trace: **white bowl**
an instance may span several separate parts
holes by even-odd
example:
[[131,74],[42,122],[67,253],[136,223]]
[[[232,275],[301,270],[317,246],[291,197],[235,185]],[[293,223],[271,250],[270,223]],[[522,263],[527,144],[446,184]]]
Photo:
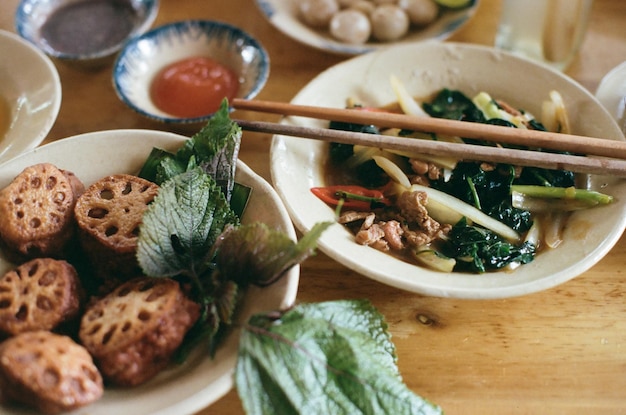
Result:
[[[541,105],[552,88],[560,92],[568,108],[574,133],[616,140],[624,139],[616,123],[596,99],[580,85],[564,75],[547,67],[490,48],[474,45],[433,42],[400,46],[356,57],[330,68],[314,79],[295,96],[293,103],[344,109],[348,96],[365,105],[380,106],[397,101],[390,85],[390,74],[396,75],[413,96],[426,98],[443,88],[458,89],[470,96],[485,91],[537,116],[541,117]],[[540,253],[534,261],[511,272],[490,272],[482,274],[440,273],[403,262],[372,248],[354,243],[354,237],[341,225],[335,224],[322,235],[319,242],[320,249],[331,257],[357,272],[389,285],[410,291],[434,296],[481,299],[513,297],[548,289],[571,279],[589,269],[609,251],[621,236],[626,224],[626,182],[616,177],[591,177],[591,186],[615,197],[614,204],[573,214],[565,231],[563,243],[556,249]],[[297,228],[304,232],[320,221],[335,221],[334,211],[311,194],[309,188],[324,185],[324,162],[327,157],[327,144],[319,141],[275,135],[271,149],[271,172],[275,187],[285,203]],[[289,117],[282,122],[308,126],[327,127],[328,123],[299,117]]]
[[620,126],[624,134],[626,134],[626,60],[609,71],[602,79],[595,93],[596,98],[603,104]]
[[400,44],[413,43],[432,39],[444,40],[448,38],[465,25],[478,9],[479,0],[474,0],[470,6],[459,9],[444,9],[436,21],[423,28],[412,28],[406,36],[394,42],[381,42],[369,41],[363,44],[349,44],[334,39],[327,30],[310,28],[298,18],[298,4],[300,0],[255,0],[258,7],[270,23],[277,29],[286,35],[306,45],[329,52],[342,55],[355,55],[370,52],[391,46]]
[[[133,0],[128,2],[128,6],[132,9],[133,16],[129,16],[129,31],[127,35],[113,43],[109,42],[103,42],[103,34],[93,31],[92,47],[101,46],[101,48],[87,51],[61,50],[42,36],[42,28],[52,15],[61,8],[81,3],[85,0],[21,0],[15,12],[15,24],[17,31],[22,37],[35,45],[51,57],[67,62],[76,62],[88,66],[98,66],[107,62],[114,54],[118,52],[128,39],[143,33],[150,27],[158,14],[159,6],[159,0]],[[81,30],[74,35],[86,36]],[[71,36],[68,32],[63,36]],[[98,22],[93,20],[92,25]],[[60,32],[57,28],[56,32]]]
[[118,96],[125,104],[138,113],[150,119],[160,122],[178,124],[192,124],[205,123],[213,114],[190,118],[184,118],[171,115],[157,108],[150,97],[150,86],[155,75],[166,66],[183,59],[199,56],[211,58],[231,69],[239,76],[240,82],[237,97],[249,99],[255,97],[264,86],[269,75],[269,57],[261,44],[243,30],[228,24],[215,21],[199,20],[186,20],[165,25],[154,29],[130,41],[121,52],[113,67],[113,83]]
[[[233,331],[218,349],[214,359],[210,358],[208,348],[201,347],[181,366],[173,366],[139,387],[106,389],[103,398],[78,412],[93,415],[147,415],[192,414],[214,402],[231,389],[238,348],[238,331]],[[115,173],[137,173],[153,146],[172,151],[179,147],[187,137],[164,132],[145,130],[113,130],[83,134],[54,142],[31,151],[0,165],[0,188],[4,187],[27,166],[41,162],[49,162],[73,172],[87,185],[107,175]],[[259,221],[268,224],[270,228],[281,230],[295,240],[295,230],[281,201],[271,186],[242,162],[238,162],[236,176],[237,181],[254,189],[242,222],[247,223]],[[299,278],[299,267],[295,266],[281,280],[266,288],[251,287],[244,300],[240,316],[242,323],[253,313],[281,309],[293,305],[296,297]],[[33,413],[16,407],[0,406],[0,412],[5,415],[15,415]],[[0,258],[0,274],[15,266]]]
[[38,145],[44,140],[55,122],[60,108],[62,96],[61,84],[57,70],[49,58],[31,44],[14,34],[9,32],[0,30],[0,106],[0,163]]

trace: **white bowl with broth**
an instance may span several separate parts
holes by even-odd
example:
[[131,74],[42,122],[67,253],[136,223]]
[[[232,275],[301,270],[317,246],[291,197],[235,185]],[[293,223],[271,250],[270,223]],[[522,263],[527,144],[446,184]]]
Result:
[[51,60],[34,46],[13,33],[0,30],[0,99],[0,162],[11,158],[40,144],[46,137],[56,121],[60,108],[62,97],[62,92],[60,80],[57,70]]
[[[294,97],[292,103],[327,107],[344,108],[349,97],[366,106],[382,106],[398,101],[390,85],[390,76],[394,74],[414,97],[428,97],[443,88],[457,89],[471,97],[479,92],[484,91],[540,118],[542,102],[548,100],[550,90],[557,90],[565,101],[574,134],[624,141],[622,133],[610,115],[590,93],[572,79],[548,67],[484,46],[438,42],[427,42],[419,44],[398,46],[353,58],[328,69],[315,78]],[[589,182],[591,188],[614,196],[614,202],[606,206],[577,212],[572,215],[563,234],[563,242],[555,249],[540,252],[534,261],[511,271],[488,272],[483,274],[437,272],[396,259],[390,255],[356,243],[352,234],[343,225],[335,224],[322,235],[319,242],[320,250],[352,270],[385,284],[409,291],[433,296],[478,299],[515,297],[547,289],[563,283],[585,272],[605,256],[619,239],[626,225],[626,182],[615,177],[593,176]],[[271,149],[271,170],[273,183],[284,202],[296,227],[305,232],[318,222],[335,220],[334,210],[310,193],[310,188],[326,185],[324,164],[328,154],[328,143],[278,135],[274,137]],[[326,128],[329,122],[289,116],[281,121],[290,124]]]

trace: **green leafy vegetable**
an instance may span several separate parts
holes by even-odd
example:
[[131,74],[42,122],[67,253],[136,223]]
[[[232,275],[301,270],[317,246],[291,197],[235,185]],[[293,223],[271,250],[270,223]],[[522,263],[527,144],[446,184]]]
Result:
[[261,314],[253,316],[243,330],[240,341],[236,373],[237,389],[246,411],[249,415],[290,414],[442,414],[441,409],[413,393],[402,381],[396,365],[395,347],[390,339],[384,319],[370,303],[364,300],[352,301],[338,301],[314,304],[301,304],[282,314]]
[[529,242],[524,242],[518,245],[510,243],[491,231],[481,227],[468,225],[465,219],[463,219],[453,227],[442,249],[444,255],[457,260],[454,270],[482,273],[492,270],[500,269],[511,264],[525,264],[533,261],[536,250],[535,245]]
[[202,306],[202,314],[182,355],[202,339],[208,339],[213,349],[221,337],[217,335],[231,324],[241,295],[249,284],[268,285],[280,278],[286,270],[298,264],[314,253],[316,241],[330,223],[319,223],[297,243],[280,231],[270,230],[265,224],[257,223],[240,226],[238,217],[230,208],[220,188],[211,177],[198,167],[169,179],[162,185],[158,195],[145,213],[138,240],[137,258],[145,274],[154,277],[183,277],[193,282],[192,298]]
[[295,244],[284,232],[273,230],[263,223],[256,223],[226,230],[215,247],[218,251],[216,261],[219,272],[226,275],[232,280],[241,285],[251,283],[261,286],[267,286],[274,282],[287,270],[313,254],[318,239],[322,232],[330,226],[332,222],[318,223]]
[[196,169],[178,175],[162,184],[159,193],[144,215],[138,240],[138,262],[147,276],[169,276],[184,275],[192,278],[198,287],[202,287],[200,280],[209,267],[212,258],[206,256],[227,224],[239,224],[239,219],[231,209],[223,194],[213,179],[197,167]]
[[223,100],[220,108],[211,118],[206,125],[180,148],[175,155],[160,149],[154,149],[139,173],[140,177],[153,181],[159,185],[171,178],[189,169],[199,166],[218,183],[229,201],[233,190],[237,159],[240,146],[242,132],[240,127],[230,119],[227,100]]
[[476,122],[485,122],[485,118],[483,114],[469,98],[460,91],[447,89],[442,89],[432,101],[423,103],[423,107],[426,112],[433,117],[467,121]]

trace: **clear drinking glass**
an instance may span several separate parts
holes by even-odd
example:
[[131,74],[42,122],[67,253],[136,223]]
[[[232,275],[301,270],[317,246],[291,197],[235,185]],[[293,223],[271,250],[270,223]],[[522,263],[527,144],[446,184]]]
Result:
[[559,70],[564,70],[571,62],[577,53],[584,38],[593,0],[502,0],[502,12],[495,41],[495,47],[546,63]]

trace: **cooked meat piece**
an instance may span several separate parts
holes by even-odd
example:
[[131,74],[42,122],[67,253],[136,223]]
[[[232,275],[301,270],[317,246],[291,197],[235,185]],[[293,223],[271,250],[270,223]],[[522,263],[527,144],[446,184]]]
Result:
[[137,239],[139,226],[142,220],[143,214],[156,195],[159,187],[154,183],[135,176],[124,174],[120,174],[103,178],[91,185],[77,201],[75,209],[75,215],[79,229],[79,239],[93,266],[99,277],[106,279],[113,278],[121,280],[127,280],[141,274],[136,259]]
[[390,250],[388,242],[384,239],[378,239],[380,240],[375,241],[370,245],[369,246],[380,251],[387,252]]
[[43,330],[52,330],[77,317],[79,312],[83,295],[81,285],[76,271],[72,265],[65,261],[48,258],[36,258],[4,274],[0,279],[0,333],[9,336],[28,331]]
[[395,250],[400,250],[404,249],[404,244],[402,238],[404,232],[399,222],[395,220],[391,220],[393,221],[388,221],[381,224],[384,234],[384,238],[387,242],[390,249]]
[[429,216],[426,207],[428,197],[427,193],[420,191],[415,191],[413,192],[404,192],[398,199],[397,204],[401,213],[408,223],[415,223],[423,230],[429,234],[433,234],[439,230],[440,224]]
[[418,177],[422,177],[422,179],[414,179],[415,183],[420,182],[428,182],[428,180],[437,180],[441,175],[441,169],[436,165],[434,163],[416,159],[410,159],[409,161],[412,171],[416,173]]
[[5,188],[0,191],[0,239],[6,254],[17,263],[36,257],[63,257],[67,254],[66,249],[68,243],[74,234],[75,226],[73,211],[77,199],[84,190],[82,183],[71,173],[60,169],[50,163],[41,163],[26,168]]
[[363,228],[368,228],[373,225],[376,219],[376,214],[370,212],[366,218],[365,219],[362,225]]
[[408,191],[402,193],[398,198],[397,205],[407,222],[412,222],[421,223],[429,215],[425,206],[427,203],[428,197],[427,193],[420,191],[414,191],[412,192]]
[[367,228],[362,227],[360,231],[355,235],[356,242],[362,245],[371,245],[375,242],[384,238],[385,234],[381,226],[377,224],[373,224]]
[[441,176],[442,172],[441,168],[437,167],[434,163],[429,163],[428,177],[431,181],[438,180]]
[[185,335],[198,318],[200,310],[199,305],[186,297],[178,283],[172,279],[143,277],[128,281],[90,306],[82,318],[79,335],[81,341],[93,356],[105,379],[117,385],[132,386],[140,384],[152,378],[167,366],[173,353],[181,344]]
[[84,347],[74,342],[71,338],[46,331],[35,331],[22,333],[5,341],[0,344],[0,388],[4,399],[24,404],[46,414],[56,414],[85,406],[99,399],[103,393],[103,383],[102,378],[91,357]]
[[437,228],[432,228],[425,230],[417,229],[419,230],[412,230],[407,227],[404,227],[404,238],[408,245],[415,247],[420,247],[428,244],[435,240],[443,238],[451,229],[453,225],[445,224]]
[[429,167],[429,163],[425,161],[417,159],[410,159],[409,161],[411,168],[416,174],[420,175],[424,175],[428,173]]
[[371,212],[352,211],[348,211],[343,213],[342,213],[338,219],[338,223],[343,224],[345,224],[355,222],[361,220],[365,220],[370,214],[371,216]]

